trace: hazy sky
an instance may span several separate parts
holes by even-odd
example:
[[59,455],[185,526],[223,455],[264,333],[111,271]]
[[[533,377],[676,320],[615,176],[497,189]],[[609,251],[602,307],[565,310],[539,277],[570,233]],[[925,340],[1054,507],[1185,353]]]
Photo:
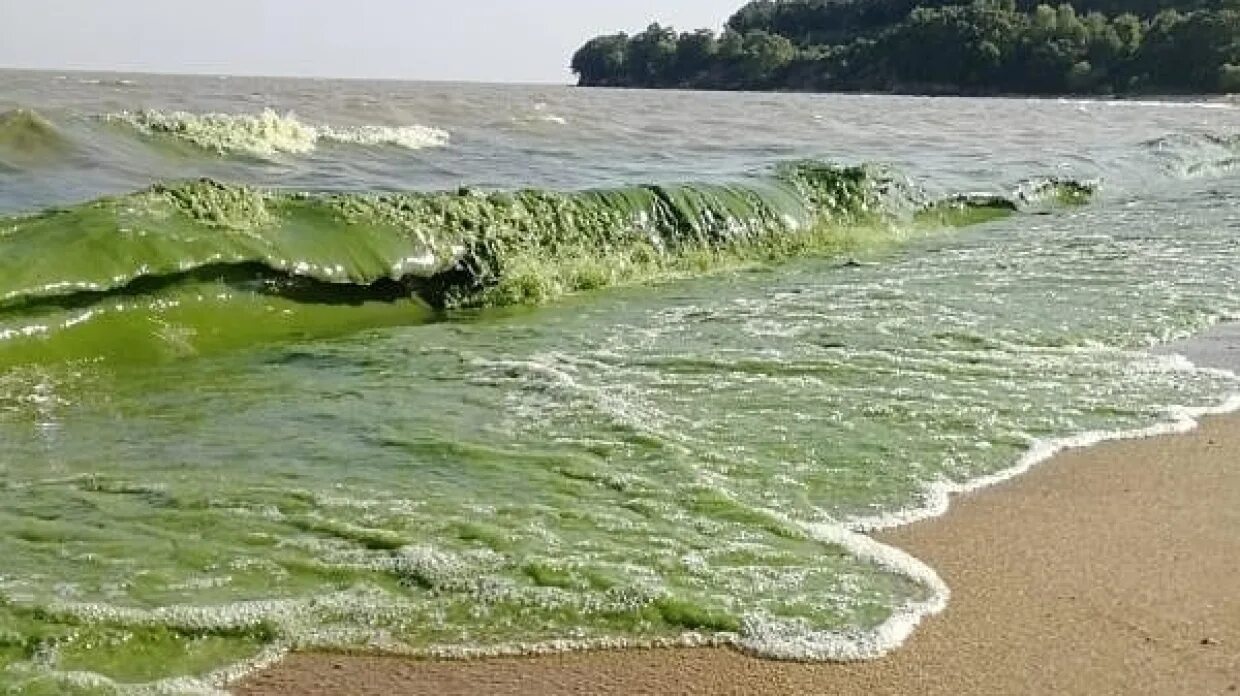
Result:
[[655,20],[684,29],[719,26],[743,0],[35,0],[0,0],[0,67],[327,76],[459,80],[561,82],[571,79],[566,67],[573,51],[587,38],[605,32],[639,30]]

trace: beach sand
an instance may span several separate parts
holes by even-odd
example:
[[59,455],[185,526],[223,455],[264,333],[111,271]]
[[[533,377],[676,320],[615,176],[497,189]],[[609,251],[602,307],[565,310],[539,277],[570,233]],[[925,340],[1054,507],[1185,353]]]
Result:
[[[855,664],[790,664],[759,660],[725,649],[626,651],[458,662],[306,654],[292,657],[235,685],[236,694],[324,695],[329,694],[531,694],[806,694],[859,695],[1075,694],[1240,695],[1240,416],[1207,419],[1190,435],[1113,442],[1061,454],[1025,476],[956,499],[947,516],[878,535],[882,540],[911,552],[937,569],[954,591],[945,613],[927,619],[904,648],[881,660]],[[1221,365],[1240,360],[1239,344],[1216,337],[1201,344],[1216,351],[1206,362]]]

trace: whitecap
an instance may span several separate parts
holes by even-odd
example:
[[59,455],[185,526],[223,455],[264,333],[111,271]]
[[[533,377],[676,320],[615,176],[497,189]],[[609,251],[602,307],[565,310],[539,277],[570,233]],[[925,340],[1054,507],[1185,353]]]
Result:
[[243,154],[260,157],[268,157],[280,154],[306,154],[315,150],[322,141],[369,147],[382,146],[398,147],[410,150],[447,146],[451,136],[446,131],[421,125],[388,126],[378,125],[343,126],[311,124],[304,122],[291,112],[280,114],[271,108],[256,114],[196,113],[181,111],[166,112],[157,110],[127,111],[105,116],[103,120],[125,124],[144,134],[172,137],[220,154]]

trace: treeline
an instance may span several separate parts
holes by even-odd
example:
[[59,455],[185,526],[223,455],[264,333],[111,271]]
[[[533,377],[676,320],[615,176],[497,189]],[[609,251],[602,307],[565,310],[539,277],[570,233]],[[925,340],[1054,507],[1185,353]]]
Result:
[[577,51],[571,62],[582,86],[825,91],[879,91],[954,94],[1099,94],[1240,92],[1240,0],[1078,0],[1053,7],[1030,0],[977,0],[971,4],[951,4],[951,0],[763,0],[750,3],[731,17],[722,33],[704,29],[683,34],[657,24],[634,36],[622,33],[594,38]]

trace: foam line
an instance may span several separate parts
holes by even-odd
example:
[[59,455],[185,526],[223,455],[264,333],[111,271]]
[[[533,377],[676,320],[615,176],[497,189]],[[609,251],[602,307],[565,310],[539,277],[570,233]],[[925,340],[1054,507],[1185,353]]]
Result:
[[[901,549],[879,542],[868,534],[942,516],[948,512],[953,496],[992,487],[1026,473],[1064,451],[1089,447],[1108,441],[1138,439],[1185,434],[1198,428],[1200,418],[1240,412],[1240,394],[1232,394],[1215,406],[1196,407],[1176,406],[1168,409],[1166,420],[1139,429],[1090,431],[1062,438],[1037,440],[1013,466],[998,472],[963,482],[940,481],[927,486],[922,495],[924,505],[881,515],[854,517],[841,523],[801,523],[801,527],[816,539],[842,547],[851,554],[915,581],[930,590],[930,597],[898,607],[883,623],[870,631],[790,632],[759,622],[748,627],[736,646],[763,657],[807,661],[852,661],[878,658],[901,647],[925,618],[943,612],[950,599],[950,588],[932,567]],[[1240,379],[1235,372],[1218,368],[1196,368],[1186,356],[1171,355],[1175,367],[1204,370]]]
[[[1035,441],[1014,465],[1002,471],[963,482],[940,481],[925,488],[922,506],[879,516],[856,517],[840,522],[806,522],[793,520],[775,510],[763,510],[772,518],[801,529],[813,539],[842,548],[855,557],[902,576],[926,588],[927,596],[900,605],[880,625],[868,630],[806,631],[803,625],[795,625],[760,616],[746,616],[740,632],[705,635],[693,631],[668,639],[636,640],[612,638],[585,640],[560,640],[484,647],[448,646],[420,650],[393,648],[388,653],[455,659],[540,655],[593,650],[604,650],[728,646],[768,659],[811,662],[847,662],[877,659],[902,647],[925,618],[941,613],[949,605],[951,589],[934,568],[904,550],[878,541],[869,534],[941,516],[949,510],[952,496],[981,490],[1020,476],[1062,452],[1115,440],[1140,439],[1188,433],[1198,427],[1200,418],[1240,411],[1240,394],[1232,394],[1215,406],[1169,408],[1167,419],[1141,429],[1090,431],[1062,438]],[[1206,370],[1240,379],[1236,373],[1216,368],[1197,368],[1185,356],[1168,356],[1175,369]],[[244,676],[252,670],[233,669],[229,680]],[[267,665],[255,663],[255,670]]]
[[[941,481],[932,483],[923,490],[922,497],[925,502],[924,506],[876,515],[851,518],[845,524],[856,532],[867,533],[889,529],[941,516],[949,510],[951,496],[976,491],[996,485],[1021,475],[1066,450],[1086,448],[1108,441],[1138,439],[1184,434],[1197,428],[1199,418],[1232,413],[1240,410],[1240,394],[1228,396],[1220,405],[1205,407],[1176,406],[1168,408],[1167,419],[1145,428],[1109,431],[1090,431],[1062,438],[1036,440],[1025,453],[1013,466],[998,472],[963,482]],[[1240,380],[1240,376],[1231,371],[1209,368],[1216,374],[1225,374]]]

